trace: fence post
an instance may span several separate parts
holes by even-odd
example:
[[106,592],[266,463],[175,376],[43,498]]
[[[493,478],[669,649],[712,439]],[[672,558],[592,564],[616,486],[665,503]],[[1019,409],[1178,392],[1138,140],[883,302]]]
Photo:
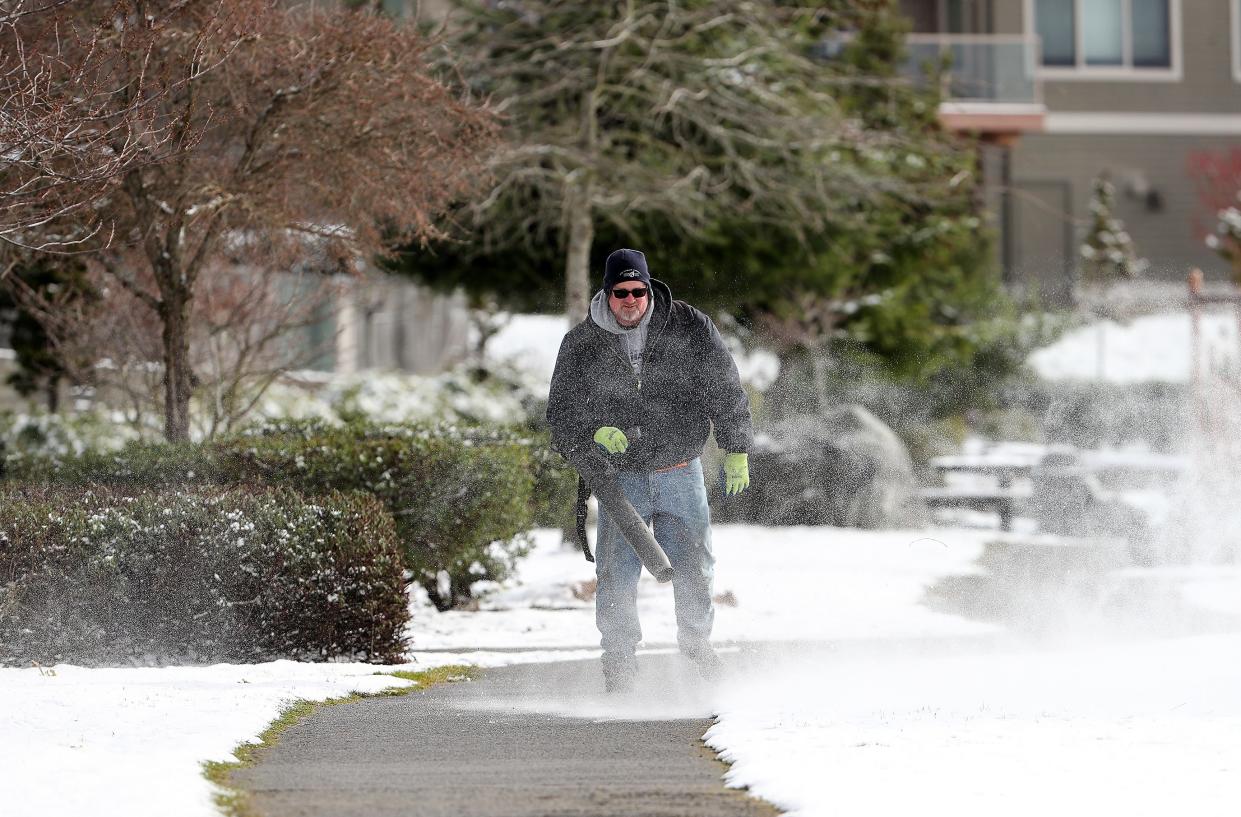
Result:
[[1203,398],[1200,366],[1201,344],[1200,334],[1201,298],[1204,276],[1200,269],[1192,268],[1188,276],[1188,301],[1191,323],[1191,345],[1190,378],[1191,402],[1199,432],[1205,432],[1207,424],[1205,403]]

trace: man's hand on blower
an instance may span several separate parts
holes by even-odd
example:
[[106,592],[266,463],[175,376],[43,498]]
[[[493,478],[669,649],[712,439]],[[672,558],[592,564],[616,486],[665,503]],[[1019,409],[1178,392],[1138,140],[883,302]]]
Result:
[[628,439],[623,431],[617,427],[603,426],[596,431],[593,438],[595,442],[602,446],[610,454],[624,453],[627,449],[629,444]]
[[731,496],[737,495],[746,489],[749,485],[748,453],[727,453],[724,459],[725,489],[726,495]]

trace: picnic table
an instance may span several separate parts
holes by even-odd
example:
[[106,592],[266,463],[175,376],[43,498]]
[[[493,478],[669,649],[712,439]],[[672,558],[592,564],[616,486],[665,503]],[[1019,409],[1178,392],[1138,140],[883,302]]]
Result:
[[1122,493],[1107,486],[1117,484],[1147,488],[1170,485],[1188,470],[1184,458],[1142,452],[1075,449],[1065,446],[1008,445],[974,453],[937,457],[929,463],[941,484],[922,488],[918,493],[930,509],[955,508],[996,513],[1001,531],[1010,531],[1017,514],[1027,512],[1038,521],[1040,529],[1052,533],[1079,533],[1073,529],[1089,522],[1106,534],[1136,524],[1135,510],[1126,504]]

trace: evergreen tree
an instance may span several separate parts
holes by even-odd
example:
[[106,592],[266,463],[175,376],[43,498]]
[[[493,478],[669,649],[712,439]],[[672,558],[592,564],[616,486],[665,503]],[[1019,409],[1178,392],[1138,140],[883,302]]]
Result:
[[40,303],[63,305],[67,302],[95,296],[86,280],[85,266],[74,256],[52,255],[34,255],[13,264],[0,289],[0,321],[7,325],[10,345],[14,352],[17,369],[7,377],[7,383],[23,396],[43,395],[48,411],[58,411],[60,385],[68,375],[65,360],[57,351],[37,311],[23,293],[33,294]]
[[856,171],[828,160],[829,150],[854,141],[831,94],[824,92],[821,72],[803,53],[796,30],[769,0],[740,4],[718,0],[644,0],[587,4],[553,0],[525,0],[509,4],[463,3],[447,49],[476,94],[490,98],[508,120],[510,144],[494,161],[495,185],[467,214],[476,239],[486,251],[556,245],[565,282],[565,306],[571,315],[585,315],[592,248],[601,234],[635,235],[639,227],[657,223],[684,240],[702,241],[725,218],[784,230],[800,238],[846,216],[848,198],[868,195],[872,189]]
[[[1107,287],[1115,282],[1137,278],[1146,268],[1149,263],[1138,255],[1132,239],[1121,220],[1114,215],[1115,189],[1107,173],[1102,173],[1093,180],[1090,206],[1091,222],[1079,251],[1082,258],[1080,286],[1077,295],[1079,305],[1097,318],[1125,321],[1127,317],[1124,309],[1109,301]],[[1101,319],[1096,328],[1096,375],[1100,381],[1105,377],[1107,324]]]
[[1236,204],[1219,210],[1217,215],[1218,221],[1214,232],[1206,237],[1206,244],[1229,264],[1233,284],[1241,285],[1241,191],[1236,194]]
[[[1010,318],[1014,314],[991,261],[990,233],[980,207],[975,143],[944,131],[937,120],[938,82],[912,83],[902,73],[908,24],[893,0],[831,1],[812,4],[774,3],[763,12],[783,21],[781,44],[802,71],[806,55],[821,55],[811,66],[814,86],[832,94],[825,126],[835,129],[819,151],[816,184],[826,184],[831,206],[809,222],[767,217],[735,192],[689,227],[667,209],[630,207],[616,194],[620,218],[604,207],[595,208],[589,269],[599,270],[607,253],[621,245],[643,248],[656,275],[671,280],[675,294],[703,307],[732,314],[743,322],[786,338],[785,357],[851,356],[880,366],[892,375],[941,385],[946,410],[977,395],[1020,366],[1024,353]],[[568,238],[567,220],[540,189],[523,198],[512,187],[462,215],[463,228],[452,242],[410,249],[397,267],[437,286],[498,293],[506,307],[553,312],[564,308],[560,284]],[[577,133],[578,114],[563,102],[564,82],[550,82],[542,72],[513,70],[532,95],[544,94],[546,117],[558,113],[561,131]],[[632,115],[621,123],[630,165],[663,155],[645,150],[665,137],[656,118]],[[530,17],[529,25],[541,30],[546,48],[562,41],[559,31],[573,18]],[[701,43],[703,53],[722,54],[734,40]],[[515,114],[508,137],[520,146],[527,136]],[[525,171],[543,179],[548,172],[542,163]],[[530,155],[551,152],[537,141],[527,148]],[[512,15],[532,4],[506,4]]]
[[1088,287],[1101,287],[1116,281],[1137,278],[1147,267],[1149,263],[1138,255],[1132,238],[1126,230],[1122,221],[1114,215],[1115,189],[1107,173],[1102,173],[1093,180],[1090,206],[1091,221],[1080,249],[1082,260],[1082,283]]

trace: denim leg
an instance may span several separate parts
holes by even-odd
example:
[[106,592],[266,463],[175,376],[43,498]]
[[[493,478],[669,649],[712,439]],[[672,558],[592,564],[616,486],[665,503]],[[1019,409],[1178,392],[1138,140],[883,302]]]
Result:
[[[642,635],[637,612],[637,588],[642,566],[637,554],[600,505],[599,509],[596,548],[596,623],[600,632],[605,664],[631,661]],[[643,519],[649,520],[651,516],[651,500],[648,475],[643,473],[620,473],[618,479],[626,497]]]
[[711,548],[710,517],[701,463],[696,459],[684,467],[652,475],[653,522],[654,535],[667,554],[674,570],[673,581],[679,646],[683,652],[692,653],[709,646],[714,614],[712,599],[714,560]]

